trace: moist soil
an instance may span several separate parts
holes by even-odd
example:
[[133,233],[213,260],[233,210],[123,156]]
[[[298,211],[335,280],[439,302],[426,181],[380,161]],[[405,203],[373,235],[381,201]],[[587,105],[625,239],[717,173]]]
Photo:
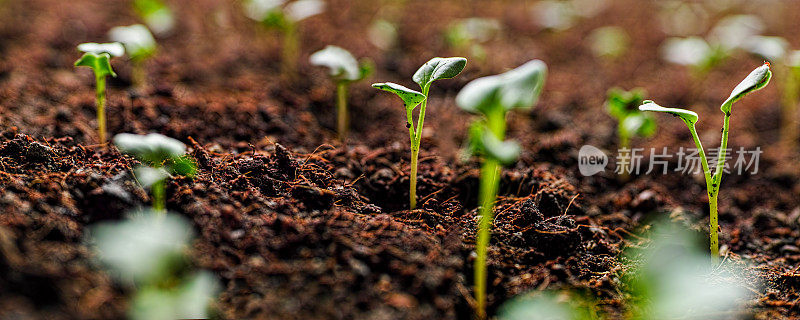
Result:
[[[619,319],[626,314],[623,251],[641,240],[636,234],[647,229],[650,221],[667,217],[699,232],[708,232],[708,208],[701,175],[634,175],[624,184],[610,171],[586,178],[577,172],[577,150],[587,143],[608,151],[616,149],[615,125],[602,108],[607,88],[643,86],[663,106],[689,106],[700,114],[699,132],[705,144],[715,146],[721,115],[716,107],[738,81],[762,61],[738,54],[702,78],[660,60],[657,47],[667,35],[660,31],[656,2],[616,0],[598,16],[559,33],[540,29],[530,18],[530,3],[496,0],[469,7],[460,1],[405,1],[405,10],[380,9],[380,2],[331,0],[327,13],[305,20],[297,78],[280,77],[280,37],[243,17],[238,1],[168,1],[179,18],[173,34],[159,38],[159,54],[146,64],[149,82],[143,90],[131,90],[129,63],[119,57],[112,62],[120,77],[110,79],[107,115],[110,134],[158,132],[185,141],[200,170],[195,178],[173,177],[167,183],[167,209],[193,220],[197,236],[189,252],[196,266],[215,272],[224,287],[215,306],[217,317],[229,319],[468,319],[473,316],[472,267],[477,216],[478,160],[458,157],[471,116],[459,111],[452,99],[465,82],[538,58],[549,64],[549,74],[541,101],[535,109],[509,116],[509,135],[524,146],[520,161],[503,171],[489,256],[489,314],[515,295],[533,290],[573,288],[596,296],[600,313]],[[139,22],[123,1],[0,0],[0,221],[0,319],[108,319],[124,317],[130,289],[114,283],[84,243],[88,225],[123,219],[128,210],[149,205],[150,198],[131,176],[139,162],[96,140],[91,71],[72,67],[77,42],[103,41],[108,28]],[[797,154],[778,147],[779,91],[774,84],[735,105],[729,146],[764,149],[758,174],[724,176],[720,202],[721,241],[726,258],[745,261],[763,287],[747,305],[745,315],[759,320],[800,317],[800,190]],[[369,88],[369,81],[392,81],[411,86],[410,74],[430,57],[464,54],[447,46],[440,35],[451,20],[477,15],[502,19],[505,28],[499,37],[486,44],[488,60],[471,59],[462,76],[434,84],[424,133],[419,170],[419,209],[408,210],[409,150],[402,106],[396,98]],[[351,87],[351,137],[346,145],[336,141],[333,89],[323,70],[307,65],[308,54],[329,44],[336,44],[375,61],[377,74]],[[611,23],[625,28],[631,36],[631,49],[619,60],[596,59],[582,40],[595,28]],[[800,7],[786,4],[778,8],[742,7],[772,16],[767,32],[784,37],[797,47],[800,41],[790,21],[800,21]],[[691,138],[681,122],[659,117],[659,132],[655,138],[634,140],[638,147],[691,147]],[[396,21],[401,32],[396,47],[382,52],[360,36],[375,17]]]

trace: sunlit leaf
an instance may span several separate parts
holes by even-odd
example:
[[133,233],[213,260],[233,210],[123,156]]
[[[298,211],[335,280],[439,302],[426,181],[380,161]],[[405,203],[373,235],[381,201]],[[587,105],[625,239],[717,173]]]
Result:
[[436,57],[427,62],[417,70],[413,76],[413,80],[422,88],[426,88],[430,86],[433,81],[444,79],[449,79],[458,75],[465,67],[467,62],[466,58],[458,57],[444,58]]
[[104,52],[99,54],[87,52],[80,58],[75,62],[74,66],[83,66],[88,67],[93,69],[94,73],[98,76],[103,77],[109,75],[116,77],[116,74],[113,70],[110,63],[110,55]]
[[668,113],[676,116],[680,118],[689,124],[695,124],[699,119],[697,113],[688,110],[676,108],[669,108],[663,107],[657,104],[650,100],[646,100],[639,108],[639,110],[644,111],[648,111]]
[[768,84],[772,75],[769,63],[765,63],[751,72],[746,78],[735,87],[726,101],[722,104],[721,109],[724,113],[729,113],[733,104],[734,103],[746,95],[762,88]]
[[467,111],[475,113],[486,113],[490,110],[497,107],[509,110],[516,108],[529,108],[535,104],[539,96],[543,86],[547,70],[546,64],[539,60],[532,60],[512,70],[502,74],[480,78],[468,83],[459,93],[456,98],[457,105]]
[[389,82],[384,83],[378,83],[372,84],[372,87],[382,90],[394,93],[398,96],[403,100],[406,107],[413,109],[423,101],[427,98],[421,93],[417,91],[413,90],[401,85]]

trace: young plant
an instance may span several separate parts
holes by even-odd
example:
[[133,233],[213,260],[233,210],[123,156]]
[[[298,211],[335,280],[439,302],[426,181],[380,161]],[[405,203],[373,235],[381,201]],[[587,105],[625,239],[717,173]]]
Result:
[[156,53],[156,43],[154,37],[146,26],[139,24],[134,24],[136,25],[115,27],[109,31],[109,36],[112,41],[118,42],[123,44],[133,64],[132,75],[132,81],[135,88],[140,88],[144,86],[146,75],[144,68],[144,62]]
[[295,77],[300,47],[300,41],[299,22],[309,17],[322,13],[325,8],[325,3],[320,0],[299,0],[288,2],[285,0],[249,0],[244,3],[245,14],[252,19],[260,22],[267,28],[279,30],[283,35],[283,44],[281,69],[285,77],[292,79]]
[[[637,107],[642,104],[645,93],[643,89],[637,88],[630,91],[625,91],[619,88],[613,88],[608,91],[608,95],[606,103],[607,112],[618,121],[617,132],[619,140],[619,149],[630,149],[630,139],[633,137],[650,137],[655,133],[656,127],[656,123],[654,119],[651,115],[641,112]],[[627,180],[628,176],[627,171],[623,170],[622,179]]]
[[123,152],[133,155],[144,164],[135,170],[135,174],[142,187],[151,189],[153,200],[153,209],[158,212],[165,212],[166,203],[165,192],[165,180],[172,174],[188,176],[193,176],[196,170],[194,163],[185,155],[186,147],[182,142],[156,133],[141,135],[124,133],[114,136],[114,144]]
[[360,80],[368,76],[372,69],[371,63],[366,62],[358,63],[351,53],[344,49],[337,46],[328,45],[323,49],[314,53],[310,57],[310,64],[328,67],[330,71],[329,73],[336,84],[337,90],[337,127],[340,140],[344,143],[346,139],[348,131],[347,94],[348,87],[352,82]]
[[512,164],[517,158],[520,148],[514,141],[505,141],[506,121],[507,113],[515,109],[529,109],[535,104],[542,90],[547,70],[545,63],[539,60],[533,60],[503,74],[480,78],[468,83],[457,95],[456,102],[459,107],[469,112],[483,116],[475,121],[470,129],[470,145],[471,151],[482,155],[484,159],[481,170],[479,194],[480,216],[476,246],[477,257],[474,268],[475,293],[478,317],[482,319],[486,317],[485,307],[486,303],[486,288],[487,276],[486,272],[487,250],[493,218],[493,208],[499,186],[500,164]]
[[174,28],[175,22],[174,14],[170,8],[160,0],[134,0],[133,5],[136,12],[145,22],[153,32],[160,35],[164,35],[169,33]]
[[721,142],[718,152],[715,170],[712,175],[702,144],[696,131],[696,124],[700,118],[695,112],[677,108],[666,108],[658,105],[652,101],[646,100],[639,108],[639,110],[669,113],[682,119],[689,129],[699,153],[705,178],[709,202],[710,214],[710,249],[713,259],[718,259],[719,254],[718,231],[718,195],[726,157],[729,129],[729,123],[733,104],[746,95],[762,88],[768,84],[772,75],[769,63],[765,63],[751,72],[746,78],[735,87],[729,97],[723,103],[720,108],[724,115],[723,122]]
[[[375,88],[395,93],[404,101],[407,117],[407,123],[406,125],[409,129],[411,144],[410,193],[409,191],[410,203],[410,207],[412,210],[416,208],[416,196],[417,174],[418,158],[422,135],[429,90],[432,83],[437,80],[454,78],[465,68],[467,60],[461,57],[457,57],[443,58],[437,57],[428,61],[416,71],[412,78],[421,87],[421,93],[393,83],[376,83],[372,85]],[[413,124],[413,110],[421,104],[416,125]]]
[[106,144],[106,118],[105,114],[106,94],[106,76],[110,75],[116,78],[116,74],[112,68],[110,62],[111,57],[123,56],[124,52],[124,47],[119,43],[106,43],[102,44],[94,43],[84,43],[77,46],[78,50],[85,53],[75,62],[74,66],[83,66],[92,68],[95,76],[96,84],[96,100],[98,131],[99,140],[101,144]]

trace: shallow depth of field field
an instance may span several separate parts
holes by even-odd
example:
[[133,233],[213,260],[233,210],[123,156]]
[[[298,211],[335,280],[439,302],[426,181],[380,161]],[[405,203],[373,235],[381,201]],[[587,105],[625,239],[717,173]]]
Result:
[[[555,0],[525,1],[321,0],[322,9],[307,0],[164,0],[172,25],[157,25],[139,5],[161,1],[68,0],[0,0],[0,319],[167,319],[174,318],[263,319],[794,319],[800,317],[800,106],[800,3],[792,1]],[[475,79],[507,72],[524,64],[545,82],[537,97],[506,112],[504,137],[492,138],[492,111],[466,112],[476,95],[460,94]],[[106,144],[99,140],[95,67],[75,66],[81,43],[109,43],[111,28],[144,23],[154,35],[156,49],[139,59],[130,48],[119,58],[104,52],[117,76],[106,75]],[[667,114],[637,110],[645,100],[698,113],[697,133],[714,170],[721,135],[727,134],[728,157],[717,189],[719,254],[709,251],[710,193],[698,161],[695,174],[681,169],[695,144],[685,122]],[[428,96],[411,116],[426,107],[424,127],[411,126],[420,141],[416,166],[403,98],[370,86],[391,81]],[[465,69],[421,89],[411,76],[433,57],[466,57]],[[335,76],[312,55],[330,45],[348,50],[366,70],[347,79]],[[720,106],[751,71],[762,78],[731,108],[729,130],[724,130]],[[483,205],[487,164],[502,163],[496,200]],[[608,158],[600,172],[586,172],[584,146]],[[493,213],[487,247],[477,246],[483,213]],[[146,148],[181,145],[158,137],[116,135],[157,133],[186,144],[174,154]],[[415,208],[410,202],[411,167],[416,167]],[[743,153],[758,166],[739,172]],[[507,102],[505,87],[485,99]],[[624,115],[608,112],[615,101],[623,101]],[[617,169],[635,159],[639,172]],[[511,76],[488,78],[508,87]],[[340,102],[347,102],[347,117],[340,118]],[[475,282],[485,278],[485,299]],[[641,150],[639,155],[622,156],[621,150]]]

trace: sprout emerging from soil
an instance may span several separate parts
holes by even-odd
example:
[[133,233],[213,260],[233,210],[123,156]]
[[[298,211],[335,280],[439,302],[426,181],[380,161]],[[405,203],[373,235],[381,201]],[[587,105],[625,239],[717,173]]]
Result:
[[132,3],[136,12],[145,22],[154,33],[161,35],[167,34],[174,28],[175,22],[174,14],[170,8],[160,0],[136,0]]
[[[619,88],[613,88],[608,91],[608,95],[606,103],[607,112],[618,121],[617,133],[619,140],[619,149],[630,149],[630,138],[635,137],[650,137],[656,132],[656,122],[652,116],[637,109],[642,104],[645,93],[643,89],[637,88],[630,91],[625,91]],[[627,172],[623,172],[622,180],[627,180]]]
[[131,299],[128,313],[129,319],[196,319],[209,317],[208,306],[220,290],[219,283],[214,275],[204,270],[192,270],[190,258],[185,254],[194,236],[191,223],[181,216],[174,214],[161,215],[145,211],[132,213],[127,220],[119,222],[107,222],[91,227],[89,243],[95,248],[98,258],[111,272],[122,285],[134,287],[136,291]]
[[724,115],[721,142],[718,153],[715,170],[712,175],[706,156],[696,130],[696,124],[700,118],[695,112],[677,108],[665,108],[649,100],[646,101],[638,108],[643,111],[651,111],[669,113],[683,120],[690,132],[698,149],[705,178],[709,201],[710,213],[710,251],[715,260],[719,257],[718,229],[718,212],[717,203],[721,180],[725,163],[731,113],[733,104],[746,95],[762,88],[768,84],[772,75],[769,62],[751,72],[744,80],[735,87],[729,97],[723,103],[720,108]]
[[153,209],[158,212],[165,212],[166,203],[165,194],[165,180],[172,174],[188,176],[193,176],[196,170],[194,162],[185,155],[186,147],[182,142],[156,133],[141,135],[123,133],[114,136],[114,143],[121,151],[133,155],[145,165],[135,169],[135,174],[141,185],[145,188],[150,188],[153,198]]
[[358,63],[351,53],[344,49],[337,46],[330,45],[325,48],[316,52],[310,56],[310,63],[314,65],[329,67],[329,73],[336,84],[337,88],[337,127],[340,139],[344,143],[346,139],[348,131],[347,94],[348,87],[352,82],[360,80],[368,76],[372,69],[371,63],[367,62]]
[[144,62],[155,54],[156,50],[156,41],[146,26],[139,24],[128,26],[123,26],[112,28],[109,32],[109,36],[112,41],[118,42],[123,44],[133,64],[133,72],[132,80],[134,87],[141,88],[144,84],[146,76],[144,69]]
[[459,107],[469,112],[483,115],[470,127],[470,147],[472,152],[481,154],[484,160],[481,170],[479,197],[480,215],[476,245],[477,258],[475,262],[475,298],[477,302],[477,310],[479,318],[485,318],[486,288],[487,275],[486,268],[487,250],[493,218],[493,208],[499,186],[500,164],[512,164],[517,158],[520,151],[519,145],[512,141],[504,141],[506,128],[506,115],[510,110],[531,108],[537,101],[545,80],[547,69],[545,63],[539,60],[533,60],[503,74],[479,78],[467,84],[456,97],[456,102]]
[[300,46],[299,29],[299,22],[310,17],[324,12],[325,8],[325,3],[320,0],[300,0],[288,2],[284,0],[246,0],[243,5],[245,15],[252,19],[260,22],[267,28],[279,30],[283,35],[282,65],[281,66],[284,76],[290,79],[295,78],[297,59],[299,55]]
[[[372,85],[375,88],[395,93],[404,101],[406,112],[411,144],[410,190],[409,194],[410,200],[410,207],[412,210],[416,208],[416,196],[417,174],[418,158],[424,125],[425,116],[429,90],[432,83],[437,80],[454,78],[465,68],[467,62],[466,58],[458,57],[443,58],[437,57],[428,61],[416,71],[412,78],[421,87],[421,92],[415,91],[398,84],[392,83],[376,83]],[[413,110],[421,104],[416,126],[413,124]]]
[[106,144],[106,119],[105,114],[106,92],[106,76],[110,75],[116,78],[116,74],[112,68],[110,62],[111,57],[120,56],[124,54],[124,47],[119,43],[105,43],[101,44],[95,43],[84,43],[77,46],[78,50],[85,53],[75,62],[74,66],[83,66],[92,68],[95,76],[96,84],[96,105],[97,111],[98,133],[99,140],[101,144]]

